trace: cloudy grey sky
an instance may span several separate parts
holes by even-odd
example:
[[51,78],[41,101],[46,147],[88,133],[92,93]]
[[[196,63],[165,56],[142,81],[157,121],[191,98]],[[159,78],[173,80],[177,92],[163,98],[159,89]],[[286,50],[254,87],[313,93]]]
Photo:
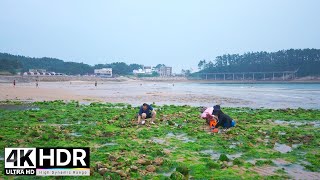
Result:
[[320,48],[320,0],[314,0],[166,0],[93,0],[89,1],[73,0],[0,0],[0,52],[4,52],[34,57],[56,57],[67,61],[84,62],[92,65],[98,63],[107,63],[118,61],[151,65],[162,63],[173,66],[177,73],[183,68],[191,68],[195,69],[200,59],[212,60],[217,56],[226,53],[244,53],[250,51],[274,51],[291,48]]

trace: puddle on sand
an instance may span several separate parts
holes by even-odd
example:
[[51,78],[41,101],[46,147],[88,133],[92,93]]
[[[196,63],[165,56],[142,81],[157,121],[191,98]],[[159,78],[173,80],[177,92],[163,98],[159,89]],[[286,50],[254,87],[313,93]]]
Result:
[[291,125],[298,126],[307,125],[309,124],[315,127],[320,127],[320,121],[289,121],[279,120],[275,120],[274,123],[281,125]]
[[158,173],[161,175],[165,176],[166,177],[170,177],[172,173],[176,171],[176,168],[173,169],[168,172]]
[[282,159],[275,159],[277,160],[273,160],[273,161],[277,166],[282,168],[290,177],[297,179],[320,179],[320,173],[318,172],[313,172],[305,170],[303,166],[296,164],[291,164],[291,163],[286,161]]
[[59,125],[66,126],[70,126],[74,124],[61,124]]
[[202,150],[204,151],[200,151],[200,153],[207,154],[211,156],[211,159],[215,159],[215,160],[219,159],[221,153],[216,152],[212,150]]
[[103,146],[114,146],[119,144],[112,142],[108,142],[102,145]]
[[119,144],[112,142],[108,142],[104,144],[96,144],[92,147],[96,148],[100,148],[108,146],[114,146]]
[[[267,176],[276,175],[278,170],[282,169],[283,170],[287,173],[288,176],[295,179],[320,179],[320,173],[318,172],[312,172],[304,169],[304,167],[300,165],[296,164],[292,164],[289,162],[282,159],[276,159],[271,161],[276,165],[274,166],[268,166],[270,165],[264,166],[256,166],[250,169],[251,171],[255,171],[256,172],[260,175],[263,176]],[[262,159],[261,158],[257,159],[248,160],[246,161],[253,164],[253,165],[259,160],[268,160],[266,159]]]
[[82,136],[80,133],[75,132],[71,133],[68,134],[71,136],[79,137]]
[[195,140],[188,137],[187,134],[183,133],[179,134],[175,134],[171,132],[167,134],[167,138],[175,138],[186,143],[189,142],[195,142]]
[[232,142],[230,146],[228,147],[231,149],[237,148],[235,147],[241,143],[238,142]]
[[[200,153],[207,154],[211,156],[211,159],[218,160],[221,154],[221,153],[216,152],[212,150],[202,150],[204,151],[200,151]],[[226,154],[228,158],[232,160],[236,158],[238,158],[242,156],[242,153],[239,153],[235,154]]]
[[280,132],[277,134],[282,135],[286,135],[286,132]]
[[152,137],[151,140],[152,141],[155,143],[162,144],[166,144],[169,140],[170,139],[174,138],[184,142],[186,143],[191,142],[195,142],[195,140],[188,137],[187,134],[183,133],[179,134],[175,134],[171,132],[167,134],[165,138],[160,138]]
[[250,163],[254,165],[255,165],[257,161],[264,161],[268,159],[259,158],[258,159],[254,159],[246,160],[246,162]]
[[232,159],[238,158],[242,156],[242,153],[239,153],[235,154],[227,155],[228,158],[234,160]]
[[287,153],[292,151],[292,147],[289,146],[284,144],[275,143],[274,150],[275,150],[281,153]]
[[[81,122],[79,119],[77,122],[73,124],[74,123],[69,123],[57,124],[55,125],[67,126],[76,125],[74,124],[80,125],[81,123]],[[89,124],[90,124],[90,123],[89,122]]]
[[154,137],[150,139],[155,143],[161,144],[165,144],[166,142],[166,140],[164,139],[157,138]]
[[31,110],[36,111],[40,110],[40,108],[32,105],[25,104],[21,105],[5,104],[0,104],[0,109],[7,110],[15,111],[24,110]]

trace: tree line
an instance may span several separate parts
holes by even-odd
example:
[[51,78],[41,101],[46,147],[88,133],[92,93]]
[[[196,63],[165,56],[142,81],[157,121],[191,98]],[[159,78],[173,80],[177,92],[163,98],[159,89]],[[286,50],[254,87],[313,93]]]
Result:
[[[16,55],[12,55],[7,53],[0,53],[0,72],[5,71],[14,74],[22,72],[26,72],[30,69],[45,69],[48,71],[53,72],[64,73],[68,75],[78,75],[93,74],[95,69],[108,68],[112,68],[113,74],[118,75],[128,75],[132,74],[133,70],[143,68],[143,65],[139,64],[127,64],[123,62],[118,62],[103,64],[97,64],[93,66],[84,63],[70,62],[66,62],[62,60],[54,58],[45,57],[41,58],[34,58]],[[156,66],[162,66],[161,64]],[[155,76],[157,74],[152,74]]]
[[202,60],[198,63],[199,73],[210,73],[233,72],[262,72],[285,71],[293,71],[298,70],[298,77],[309,76],[316,76],[320,75],[320,49],[290,49],[288,50],[282,50],[275,52],[267,52],[263,51],[259,52],[249,52],[241,55],[239,54],[226,54],[221,56],[217,56],[213,61]]

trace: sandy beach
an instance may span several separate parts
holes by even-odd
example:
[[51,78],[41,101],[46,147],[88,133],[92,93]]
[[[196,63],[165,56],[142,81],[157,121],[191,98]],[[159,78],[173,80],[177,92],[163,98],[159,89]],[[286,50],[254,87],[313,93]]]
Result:
[[12,84],[0,84],[0,100],[40,101],[57,100],[76,100],[83,103],[96,102],[110,102],[115,103],[119,102],[124,103],[129,103],[135,105],[141,104],[143,102],[162,104],[196,105],[212,103],[212,99],[215,99],[217,103],[221,102],[236,103],[244,103],[244,101],[236,98],[227,98],[216,96],[212,96],[208,98],[209,94],[203,94],[195,92],[184,93],[181,88],[180,83],[176,83],[160,82],[135,81],[115,82],[99,82],[96,88],[94,82],[82,81],[71,81],[69,82],[40,82],[38,89],[35,85],[35,83],[21,83],[16,85],[14,88]]
[[296,108],[300,107],[307,108],[319,108],[320,100],[320,95],[319,84],[313,85],[291,85],[287,87],[289,85],[247,84],[215,84],[186,82],[156,82],[136,80],[128,80],[124,81],[98,81],[97,87],[94,86],[94,81],[74,81],[52,82],[40,82],[38,89],[35,85],[35,82],[17,83],[16,87],[13,87],[12,83],[0,83],[0,100],[40,101],[63,100],[76,100],[82,103],[98,102],[127,103],[134,105],[139,105],[145,102],[150,103],[154,102],[159,105],[168,104],[182,105],[203,106],[210,106],[214,104],[219,104],[230,107],[247,107],[258,108],[262,107],[269,108]]

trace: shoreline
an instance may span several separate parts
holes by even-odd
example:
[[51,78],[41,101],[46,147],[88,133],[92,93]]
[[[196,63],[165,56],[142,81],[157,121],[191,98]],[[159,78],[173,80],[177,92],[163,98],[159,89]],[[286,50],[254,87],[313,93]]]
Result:
[[113,78],[105,78],[90,76],[22,76],[18,75],[14,76],[10,76],[0,75],[0,83],[12,83],[14,79],[18,82],[24,83],[33,82],[37,80],[44,82],[56,82],[77,81],[92,82],[96,81],[107,82],[124,82],[128,81],[139,82],[157,82],[180,83],[193,83],[216,84],[295,84],[293,83],[302,84],[320,84],[320,78],[312,77],[306,77],[298,79],[292,80],[246,80],[242,81],[242,80],[237,81],[231,80],[206,80],[188,79],[184,77],[163,77],[143,78],[139,78],[122,76]]
[[69,101],[74,100],[85,104],[93,102],[126,103],[136,106],[140,105],[144,102],[150,104],[154,103],[158,105],[189,105],[195,107],[204,106],[208,107],[217,104],[226,107],[239,107],[258,108],[281,109],[291,108],[320,109],[320,84],[294,84],[280,85],[274,84],[264,86],[256,85],[248,85],[244,84],[240,85],[222,85],[209,83],[193,83],[177,82],[173,83],[163,82],[133,81],[123,81],[119,82],[111,81],[99,81],[95,88],[95,81],[74,81],[52,82],[44,82],[40,81],[38,89],[35,82],[27,83],[17,83],[15,88],[11,83],[0,83],[0,101],[13,100],[26,101],[28,102],[62,100]]
[[[136,108],[141,106],[141,104],[137,105],[125,102],[112,102],[94,101],[88,100],[90,101],[80,101],[71,99],[69,100],[60,99],[52,100],[34,101],[30,101],[15,99],[17,100],[14,99],[10,100],[0,100],[0,110],[8,110],[15,109],[15,106],[19,107],[20,106],[26,106],[27,110],[28,108],[32,108],[35,106],[34,103],[49,103],[57,101],[61,101],[66,104],[70,103],[77,102],[80,104],[78,105],[90,106],[91,103],[105,105],[110,104],[113,106],[118,106],[119,104],[119,107],[130,105],[131,107]],[[283,111],[290,110],[299,110],[297,109],[306,110],[319,111],[320,109],[316,108],[303,108],[299,107],[293,108],[290,107],[286,108],[277,108],[257,107],[250,107],[242,106],[244,107],[238,106],[223,106],[224,109],[233,110],[246,110],[244,109],[253,110],[285,110]],[[152,106],[157,110],[157,108],[160,108],[165,106],[184,107],[201,108],[206,107],[207,109],[207,106],[197,106],[182,104],[160,104],[154,103],[156,104],[149,104]],[[8,104],[8,108],[6,107]]]

